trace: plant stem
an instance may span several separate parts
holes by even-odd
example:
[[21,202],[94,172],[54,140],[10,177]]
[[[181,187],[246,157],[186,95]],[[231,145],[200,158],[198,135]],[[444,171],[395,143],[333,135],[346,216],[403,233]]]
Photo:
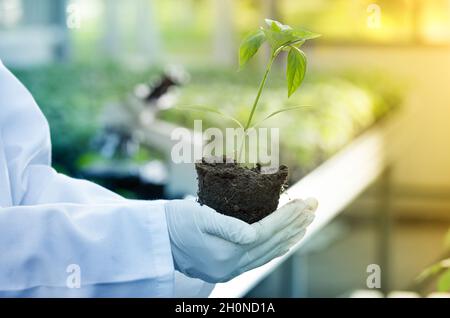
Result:
[[271,57],[267,66],[263,77],[260,83],[258,91],[256,97],[252,106],[251,112],[244,128],[244,135],[237,154],[237,159],[238,163],[240,162],[247,132],[251,125],[252,120],[264,87],[273,62],[278,54],[280,50],[276,50],[276,51],[272,53]]
[[255,99],[248,119],[246,124],[244,128],[244,134],[243,139],[239,148],[237,155],[237,160],[239,164],[242,155],[242,151],[245,143],[245,138],[248,130],[251,126],[251,123],[260,98],[267,79],[269,73],[273,63],[275,59],[282,50],[286,47],[296,44],[301,43],[301,44],[305,42],[304,40],[296,40],[284,44],[272,52],[271,57],[265,71],[264,75],[262,79]]
[[273,53],[267,66],[262,80],[259,87],[257,95],[255,99],[248,119],[244,129],[245,132],[249,129],[252,121],[253,116],[262,93],[262,91],[265,85],[266,80],[274,60],[276,56],[275,53]]

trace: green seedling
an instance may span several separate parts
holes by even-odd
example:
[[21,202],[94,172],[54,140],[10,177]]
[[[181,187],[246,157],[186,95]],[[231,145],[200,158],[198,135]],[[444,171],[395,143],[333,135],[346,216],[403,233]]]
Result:
[[[247,36],[241,43],[239,51],[239,65],[240,69],[255,55],[264,43],[268,43],[271,50],[270,58],[267,64],[249,115],[245,124],[233,117],[225,114],[213,108],[199,107],[186,107],[185,109],[210,112],[221,115],[231,120],[244,129],[244,133],[247,134],[248,130],[257,126],[266,120],[285,111],[297,110],[309,106],[302,106],[286,107],[273,112],[266,116],[258,123],[253,125],[253,119],[270,71],[274,61],[282,51],[288,51],[286,73],[288,98],[299,88],[305,77],[307,65],[307,59],[305,54],[300,48],[308,40],[315,39],[321,35],[302,29],[294,29],[277,21],[269,19],[265,19],[266,26],[261,28]],[[236,156],[239,160],[242,152],[243,141]]]
[[[305,30],[295,30],[289,26],[273,20],[266,19],[267,28],[262,27],[257,31],[251,34],[242,42],[239,52],[239,63],[241,67],[247,63],[257,52],[264,42],[268,42],[271,49],[271,55],[266,67],[264,75],[260,83],[258,91],[245,126],[245,130],[251,129],[251,123],[271,68],[274,61],[282,51],[288,51],[287,61],[286,76],[288,88],[288,98],[296,91],[303,81],[306,71],[307,63],[306,54],[299,48],[308,40],[319,37],[321,35]],[[282,109],[275,112],[266,117],[266,119],[285,111],[291,109]]]

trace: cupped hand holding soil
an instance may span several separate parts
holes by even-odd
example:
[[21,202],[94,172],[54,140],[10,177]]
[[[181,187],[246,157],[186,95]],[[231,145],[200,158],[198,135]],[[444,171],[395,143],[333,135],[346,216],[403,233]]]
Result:
[[200,204],[204,204],[223,214],[238,218],[250,224],[260,220],[274,211],[278,208],[279,197],[286,183],[288,175],[288,168],[282,165],[275,173],[262,173],[259,166],[251,169],[242,166],[233,161],[232,162],[220,161],[208,158],[196,164],[196,168],[198,177],[198,200]]

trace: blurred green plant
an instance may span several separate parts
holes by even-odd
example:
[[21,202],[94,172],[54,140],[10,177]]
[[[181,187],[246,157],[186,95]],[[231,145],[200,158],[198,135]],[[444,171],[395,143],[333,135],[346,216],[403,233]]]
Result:
[[[271,80],[267,83],[264,95],[258,106],[262,113],[271,113],[284,108],[299,105],[321,105],[300,113],[293,112],[290,116],[273,117],[264,122],[264,126],[284,126],[281,136],[282,162],[290,166],[294,180],[299,178],[394,108],[401,104],[402,90],[397,81],[371,70],[363,73],[358,71],[335,74],[312,73],[304,82],[301,94],[295,94],[288,98],[284,95],[285,89],[284,71],[275,62],[272,72]],[[53,163],[59,171],[77,175],[79,167],[100,159],[89,145],[93,137],[101,127],[99,116],[105,104],[122,98],[132,90],[135,84],[147,81],[160,73],[160,69],[154,68],[139,70],[134,70],[112,63],[91,63],[59,64],[24,70],[13,71],[31,92],[49,121],[53,144]],[[254,98],[254,77],[262,75],[258,70],[250,68],[245,72],[240,73],[230,70],[203,67],[189,69],[192,80],[178,91],[177,105],[197,105],[214,104],[223,113],[229,114],[241,122],[248,119],[251,103]],[[158,114],[159,118],[187,127],[192,128],[197,114],[170,109]],[[215,127],[227,128],[223,119],[212,113],[205,113],[203,120],[204,128]],[[259,122],[264,118],[256,114],[255,122]]]
[[164,160],[164,156],[159,152],[155,150],[143,147],[139,147],[139,149],[131,157],[122,157],[116,156],[112,158],[108,158],[93,150],[84,153],[80,155],[76,162],[77,168],[88,168],[97,165],[103,165],[112,164],[116,165],[125,164],[135,164],[137,165],[144,164],[152,160],[158,159],[159,160]]
[[86,63],[62,64],[54,64],[37,68],[22,70],[12,70],[15,74],[30,91],[48,120],[50,125],[53,147],[53,164],[57,170],[71,174],[76,174],[80,160],[83,154],[90,152],[90,143],[94,135],[101,127],[98,118],[103,108],[108,102],[120,99],[130,92],[137,83],[148,80],[152,75],[158,74],[156,69],[148,69],[141,71],[130,70],[116,63],[103,62],[94,64]]
[[[428,267],[424,270],[421,273],[415,280],[419,283],[423,282],[428,279],[437,278],[437,282],[436,287],[439,292],[450,292],[450,258],[446,258]],[[445,237],[445,245],[448,250],[450,247],[450,230],[448,230]]]
[[[271,55],[266,67],[264,75],[262,79],[255,99],[252,106],[251,111],[244,128],[247,130],[251,127],[252,120],[267,79],[273,63],[282,50],[288,51],[286,74],[288,89],[288,98],[296,91],[303,81],[306,71],[307,60],[304,52],[299,48],[308,40],[319,37],[321,35],[305,30],[294,30],[289,26],[274,20],[266,19],[267,28],[262,27],[257,32],[250,35],[242,42],[239,52],[239,61],[240,67],[246,64],[248,60],[254,56],[265,41],[269,42],[271,49]],[[282,109],[275,112],[265,118],[270,118],[277,114],[294,108],[292,107],[288,109]]]

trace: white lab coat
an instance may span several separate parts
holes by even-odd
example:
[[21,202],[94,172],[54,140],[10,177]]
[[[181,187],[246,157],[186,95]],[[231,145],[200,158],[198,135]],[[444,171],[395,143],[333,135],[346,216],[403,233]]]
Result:
[[[170,297],[175,295],[175,274],[166,221],[163,201],[147,201],[127,200],[93,183],[74,179],[57,173],[50,167],[51,145],[48,124],[29,92],[0,62],[0,296],[51,297],[145,297],[149,296]],[[203,283],[181,277],[187,286],[195,286],[191,291],[193,296],[205,287]]]

